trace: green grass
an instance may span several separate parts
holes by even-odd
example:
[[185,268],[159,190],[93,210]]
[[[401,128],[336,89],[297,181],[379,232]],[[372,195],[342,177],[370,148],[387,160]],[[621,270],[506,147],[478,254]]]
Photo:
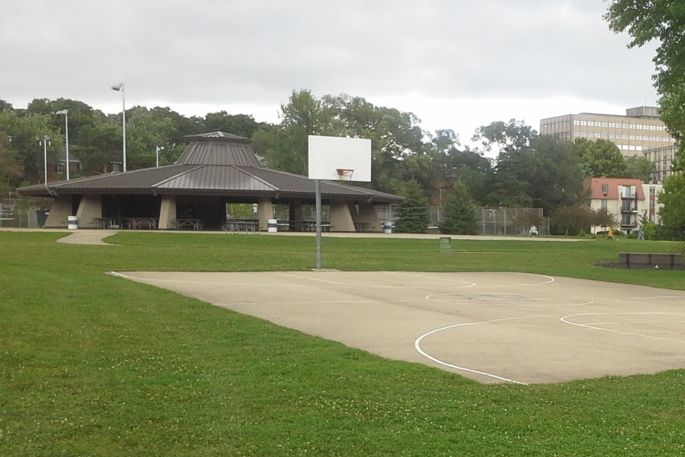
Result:
[[[260,271],[309,269],[314,265],[314,239],[306,238],[224,235],[121,233],[110,239],[116,246],[74,246],[55,243],[60,233],[0,233],[0,456],[226,456],[331,455],[592,456],[671,456],[685,453],[685,371],[677,370],[648,376],[616,377],[543,386],[482,385],[427,366],[391,361],[164,291],[103,274],[111,270]],[[549,242],[453,241],[453,253],[439,253],[437,240],[351,239],[324,238],[324,267],[346,270],[476,271],[520,271],[685,289],[685,271],[613,270],[595,266],[598,261],[615,260],[619,251],[669,252],[675,244],[621,240],[574,243]]]

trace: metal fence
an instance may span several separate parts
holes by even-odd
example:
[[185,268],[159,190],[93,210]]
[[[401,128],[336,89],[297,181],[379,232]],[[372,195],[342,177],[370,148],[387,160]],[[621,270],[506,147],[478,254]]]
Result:
[[485,235],[495,235],[528,236],[531,234],[531,229],[534,225],[538,235],[547,237],[550,233],[550,225],[549,218],[543,216],[543,208],[476,208],[476,214],[479,225],[480,234]]
[[[534,226],[539,236],[546,236],[550,234],[550,227],[549,218],[543,217],[543,210],[540,208],[476,208],[475,211],[478,224],[478,234],[482,235],[521,236],[529,236],[531,233],[531,227]],[[444,217],[443,211],[436,206],[431,206],[429,213],[430,217],[429,230],[437,231]]]
[[45,210],[34,208],[20,209],[13,205],[2,201],[0,204],[0,227],[17,228],[38,228],[44,225],[47,214]]

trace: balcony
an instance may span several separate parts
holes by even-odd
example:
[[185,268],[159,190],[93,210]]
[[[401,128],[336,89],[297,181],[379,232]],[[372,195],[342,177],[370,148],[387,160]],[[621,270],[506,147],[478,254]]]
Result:
[[621,213],[637,213],[637,206],[636,202],[632,201],[623,201],[621,207]]

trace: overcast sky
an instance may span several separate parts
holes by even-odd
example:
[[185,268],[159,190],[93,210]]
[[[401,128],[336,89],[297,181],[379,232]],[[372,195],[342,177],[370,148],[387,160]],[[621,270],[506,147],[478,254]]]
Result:
[[127,105],[167,106],[186,115],[202,115],[214,111],[251,114],[259,121],[278,122],[279,109],[294,89],[310,89],[317,96],[342,93],[365,98],[373,103],[412,112],[420,118],[424,129],[451,128],[467,141],[477,126],[498,120],[519,119],[539,129],[539,118],[586,111],[624,114],[627,107],[657,103],[652,81],[654,48],[627,49],[628,36],[612,34],[602,17],[608,5],[604,0],[362,0],[240,0],[3,0],[0,15],[0,98],[22,108],[33,98],[74,98],[111,113],[121,110],[121,96],[108,88],[115,82],[125,81]]

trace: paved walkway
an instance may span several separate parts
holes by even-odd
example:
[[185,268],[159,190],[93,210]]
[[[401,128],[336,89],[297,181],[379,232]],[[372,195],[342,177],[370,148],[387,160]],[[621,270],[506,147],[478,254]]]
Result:
[[105,242],[104,239],[117,233],[117,231],[107,230],[85,230],[81,229],[71,232],[69,235],[57,240],[58,242],[67,244],[90,245],[104,245],[111,246],[111,244]]
[[[550,238],[540,237],[493,236],[471,235],[418,234],[394,233],[390,234],[365,232],[359,233],[326,232],[321,235],[327,238],[356,238],[417,239],[436,240],[442,237],[449,237],[454,240],[478,240],[507,241],[529,241],[544,242],[548,241],[567,242],[574,242],[593,241],[589,239]],[[69,235],[59,239],[58,242],[69,244],[102,245],[110,245],[103,240],[119,232],[111,230],[101,230],[79,229],[75,231],[68,231]],[[226,234],[226,232],[218,231],[187,231],[159,230],[155,231],[145,230],[140,232],[150,233],[183,234]],[[255,235],[266,236],[316,236],[311,232],[281,232],[275,233],[259,232]],[[0,231],[45,232],[68,232],[64,229],[31,229],[9,228],[0,228]]]

